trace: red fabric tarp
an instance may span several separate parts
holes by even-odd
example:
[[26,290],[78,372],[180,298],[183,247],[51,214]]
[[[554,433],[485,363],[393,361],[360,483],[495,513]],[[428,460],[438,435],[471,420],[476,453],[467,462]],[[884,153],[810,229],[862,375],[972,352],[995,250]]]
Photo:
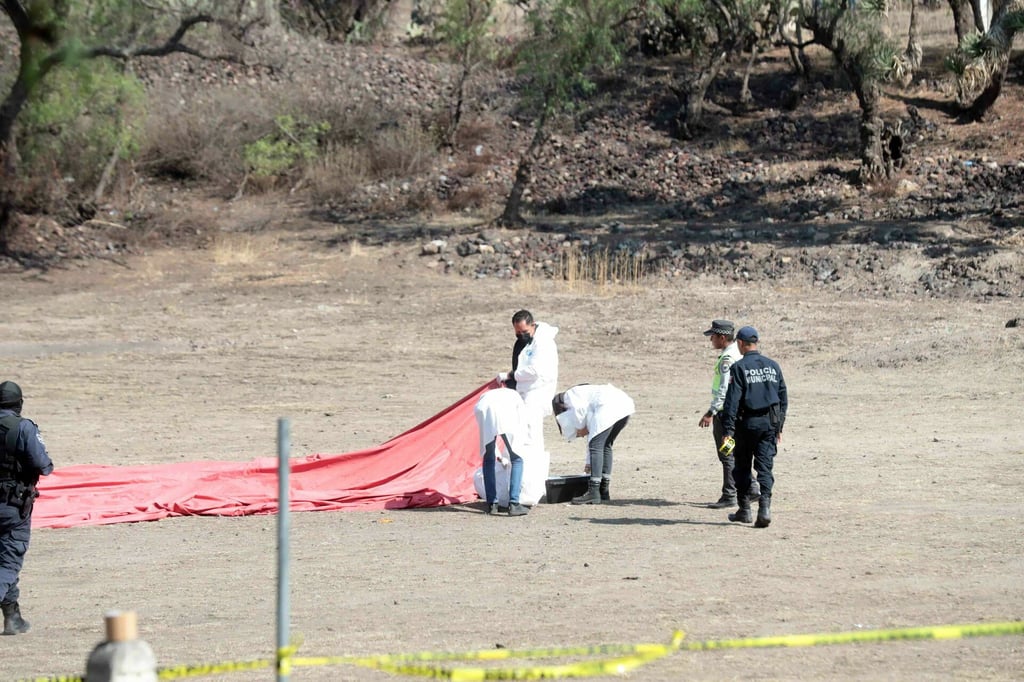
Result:
[[[480,464],[479,437],[473,409],[480,394],[496,385],[492,380],[438,414],[376,448],[335,455],[316,454],[291,460],[290,505],[291,511],[340,510],[372,510],[438,506],[476,500],[473,475]],[[61,528],[153,520],[186,515],[236,516],[273,513],[278,509],[278,457],[265,457],[246,462],[197,462],[142,466],[79,465],[56,469],[39,483],[40,494],[33,512],[33,528]]]

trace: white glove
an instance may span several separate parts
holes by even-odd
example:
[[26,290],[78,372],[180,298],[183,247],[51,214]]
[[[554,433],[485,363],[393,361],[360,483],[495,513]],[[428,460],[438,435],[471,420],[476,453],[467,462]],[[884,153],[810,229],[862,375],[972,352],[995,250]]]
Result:
[[496,380],[499,384],[503,385],[508,379],[508,372],[499,372],[496,376]]

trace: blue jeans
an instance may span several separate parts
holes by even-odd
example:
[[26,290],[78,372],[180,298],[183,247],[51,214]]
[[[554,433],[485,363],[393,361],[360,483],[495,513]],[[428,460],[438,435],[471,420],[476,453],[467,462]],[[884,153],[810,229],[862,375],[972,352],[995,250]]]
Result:
[[[486,500],[488,505],[497,503],[496,479],[494,469],[496,457],[496,441],[492,441],[485,446],[482,467]],[[513,451],[505,434],[500,435],[511,461],[509,497],[510,505],[519,504],[519,500],[523,471],[523,459]]]

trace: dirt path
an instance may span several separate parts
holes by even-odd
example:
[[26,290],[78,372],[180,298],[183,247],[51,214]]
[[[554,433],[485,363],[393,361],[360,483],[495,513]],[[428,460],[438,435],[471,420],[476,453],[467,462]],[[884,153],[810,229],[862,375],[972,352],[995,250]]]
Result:
[[[306,655],[453,650],[664,641],[679,627],[695,640],[1024,619],[1022,497],[1024,335],[1004,323],[1023,314],[1016,301],[966,302],[856,298],[809,288],[740,287],[710,279],[640,290],[444,277],[394,258],[391,247],[323,249],[316,234],[230,238],[209,251],[172,253],[33,276],[0,275],[7,312],[0,352],[27,395],[25,414],[39,422],[57,466],[245,459],[274,454],[277,417],[291,418],[294,455],[343,452],[379,443],[427,417],[506,368],[511,343],[510,314],[524,305],[560,328],[561,384],[610,380],[635,397],[639,411],[618,442],[613,504],[590,508],[543,504],[523,519],[488,518],[474,506],[381,513],[310,513],[293,516],[293,631],[303,635]],[[22,605],[33,632],[1,641],[0,679],[83,672],[86,655],[101,637],[104,611],[134,608],[161,665],[267,656],[274,642],[275,518],[180,518],[161,522],[36,532],[22,579]],[[735,526],[705,504],[717,498],[717,466],[708,434],[695,426],[705,406],[713,354],[701,332],[713,316],[758,326],[764,351],[782,363],[793,403],[776,470],[775,523],[766,532]],[[880,680],[1019,679],[1024,660],[1024,637],[675,654],[631,675],[638,680],[805,679]],[[547,431],[554,473],[576,473],[583,459],[582,445],[557,443],[553,422]],[[296,669],[294,680],[385,680],[393,676],[354,668]],[[267,671],[232,675],[228,679],[267,679]]]

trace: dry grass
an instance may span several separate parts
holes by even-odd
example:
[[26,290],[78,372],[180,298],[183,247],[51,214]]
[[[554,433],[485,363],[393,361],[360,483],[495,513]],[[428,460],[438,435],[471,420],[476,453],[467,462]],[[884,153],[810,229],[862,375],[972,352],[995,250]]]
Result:
[[140,158],[145,171],[179,180],[214,180],[234,194],[245,176],[244,148],[276,130],[275,117],[288,114],[296,120],[328,124],[316,157],[306,162],[298,158],[289,178],[273,178],[260,184],[252,177],[246,178],[244,191],[261,193],[283,186],[306,186],[315,201],[345,199],[368,180],[406,178],[422,172],[436,159],[437,149],[419,120],[396,119],[395,115],[368,104],[351,109],[321,93],[311,93],[290,83],[269,93],[213,89],[202,98],[186,99],[172,89],[152,93],[151,114],[147,122]]
[[494,141],[503,139],[498,130],[497,124],[491,119],[479,117],[474,117],[463,120],[457,132],[456,145],[459,150],[471,152],[477,147],[481,147],[483,153],[490,154],[494,152]]
[[580,293],[599,293],[611,294],[618,290],[639,291],[645,274],[645,260],[643,254],[634,254],[623,251],[611,251],[607,248],[587,253],[574,246],[568,246],[555,263],[555,281],[562,282],[569,291]]
[[436,155],[436,149],[431,138],[417,123],[405,122],[398,125],[379,132],[367,149],[367,153],[371,171],[376,179],[409,177],[427,169]]
[[277,238],[267,239],[252,235],[232,234],[220,234],[213,241],[212,249],[213,261],[216,265],[250,265],[265,260],[278,246]]
[[352,147],[339,145],[329,149],[320,157],[309,163],[305,168],[304,177],[313,199],[318,202],[324,202],[347,198],[369,179],[369,162],[364,151]]
[[725,137],[716,140],[710,149],[713,153],[724,155],[724,154],[750,152],[750,145],[743,137],[737,136]]
[[446,202],[447,208],[452,211],[460,211],[468,209],[479,209],[485,207],[493,200],[492,191],[484,186],[475,185],[467,187],[459,188]]
[[150,112],[146,125],[139,156],[144,169],[151,173],[177,179],[205,179],[224,182],[231,186],[237,185],[245,171],[243,152],[245,145],[254,141],[273,126],[274,106],[259,93],[235,89],[210,90],[206,98],[185,100],[175,91],[151,92]]
[[370,254],[365,249],[358,240],[353,239],[349,243],[349,249],[348,254],[350,258],[363,258]]

